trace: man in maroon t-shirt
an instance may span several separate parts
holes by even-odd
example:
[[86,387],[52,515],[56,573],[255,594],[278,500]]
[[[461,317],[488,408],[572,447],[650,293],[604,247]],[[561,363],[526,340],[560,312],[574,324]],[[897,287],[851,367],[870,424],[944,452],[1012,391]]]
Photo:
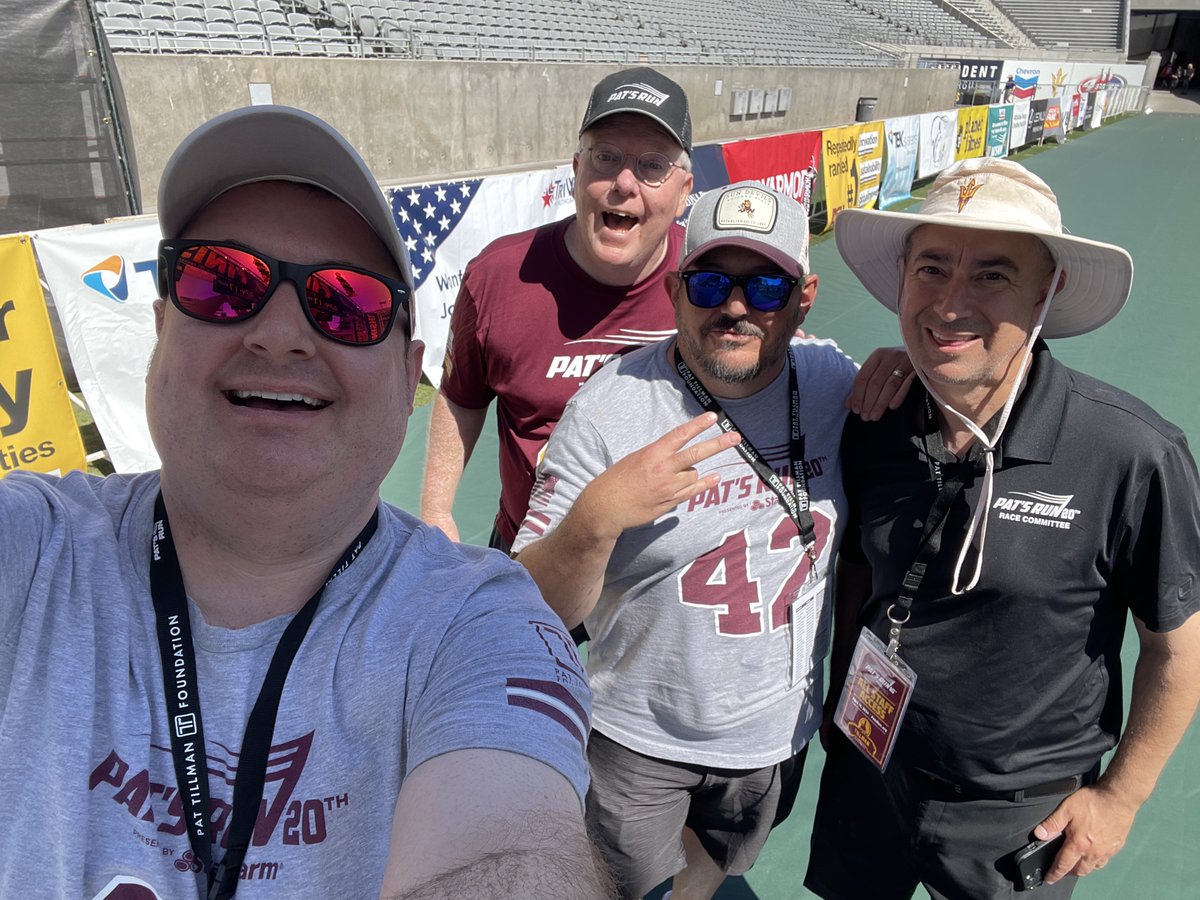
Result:
[[488,405],[496,398],[500,449],[501,498],[490,545],[507,551],[526,512],[537,460],[567,401],[590,374],[614,355],[674,333],[674,315],[663,277],[678,265],[683,232],[673,221],[683,212],[691,187],[691,124],[686,95],[680,86],[649,67],[616,72],[597,83],[585,113],[574,158],[576,214],[568,219],[494,241],[467,266],[452,316],[442,382],[433,406],[421,506],[421,517],[458,539],[451,509],[463,471],[483,427]]

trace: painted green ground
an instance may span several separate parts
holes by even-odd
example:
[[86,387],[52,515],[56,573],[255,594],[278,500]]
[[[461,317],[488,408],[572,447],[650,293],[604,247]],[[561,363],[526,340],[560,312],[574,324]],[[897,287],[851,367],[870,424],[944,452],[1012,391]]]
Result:
[[[1067,228],[1081,235],[1120,244],[1132,253],[1136,270],[1132,299],[1118,318],[1092,335],[1052,342],[1052,350],[1065,362],[1138,395],[1187,432],[1193,449],[1200,447],[1200,395],[1191,366],[1200,362],[1200,306],[1198,302],[1197,215],[1200,210],[1200,117],[1156,114],[1129,118],[1040,153],[1027,155],[1021,160],[1050,183],[1060,197]],[[1110,900],[1151,897],[1157,900],[1184,900],[1200,893],[1200,726],[1195,722],[1137,820],[1125,850],[1110,866],[1082,881],[1074,896],[1083,900]],[[818,335],[832,338],[859,360],[876,346],[899,342],[894,318],[865,293],[843,265],[830,238],[816,241],[811,261],[822,282],[817,304],[805,327]],[[823,754],[814,746],[794,814],[772,836],[756,867],[743,879],[730,879],[717,895],[718,900],[792,900],[811,896],[800,884],[808,855],[808,834]],[[485,543],[498,497],[494,427],[489,422],[459,494],[455,513],[465,541]],[[384,486],[385,498],[415,511],[417,505],[429,407],[422,407],[413,418],[406,448]],[[1131,671],[1136,649],[1130,641],[1125,650],[1126,672]]]

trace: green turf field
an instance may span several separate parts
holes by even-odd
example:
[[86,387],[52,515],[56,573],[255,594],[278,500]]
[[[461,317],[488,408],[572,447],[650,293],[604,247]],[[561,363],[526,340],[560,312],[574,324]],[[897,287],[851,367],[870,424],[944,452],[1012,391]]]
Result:
[[[1200,206],[1200,117],[1157,114],[1130,117],[1041,152],[1024,155],[1020,160],[1048,181],[1060,198],[1066,225],[1073,233],[1126,246],[1136,263],[1133,294],[1124,312],[1094,334],[1050,343],[1062,361],[1136,394],[1186,431],[1194,451],[1200,446],[1200,394],[1190,376],[1200,329],[1196,221]],[[1200,897],[1200,725],[1195,723],[1164,773],[1157,790],[1138,816],[1126,848],[1107,868],[1083,880],[1074,895],[1085,900],[1179,900]],[[830,238],[816,241],[811,264],[821,280],[816,306],[804,327],[816,335],[832,338],[859,360],[877,345],[899,343],[894,317],[868,296],[842,263]],[[787,900],[812,896],[800,886],[808,855],[808,834],[823,755],[814,745],[793,816],[774,833],[756,867],[744,878],[730,879],[717,895],[720,900]],[[458,495],[456,516],[464,541],[486,543],[498,497],[495,426],[489,421]],[[423,406],[413,418],[404,451],[383,487],[386,500],[417,510],[428,410]],[[1132,671],[1135,646],[1131,628],[1124,655],[1127,673]]]

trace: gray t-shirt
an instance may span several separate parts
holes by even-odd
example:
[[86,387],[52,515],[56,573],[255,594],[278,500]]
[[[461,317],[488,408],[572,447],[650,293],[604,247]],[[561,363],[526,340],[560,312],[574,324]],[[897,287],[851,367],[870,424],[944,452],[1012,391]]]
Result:
[[[461,748],[502,749],[544,761],[566,776],[583,798],[587,783],[584,748],[590,697],[573,645],[522,569],[496,552],[451,544],[439,531],[384,503],[377,533],[354,563],[328,586],[286,681],[270,754],[262,809],[242,873],[238,897],[376,897],[384,872],[396,799],[405,776],[426,759]],[[150,535],[157,474],[99,479],[74,473],[61,481],[17,472],[0,483],[0,795],[0,897],[95,897],[116,879],[138,879],[155,892],[117,895],[195,900],[198,883],[176,786],[149,582]],[[224,855],[233,784],[245,724],[288,615],[236,630],[209,626],[192,605],[191,614],[214,815],[215,860]]]
[[[659,758],[724,768],[757,768],[791,757],[813,736],[820,722],[823,662],[829,637],[830,568],[840,534],[837,526],[845,505],[838,453],[847,393],[857,368],[831,341],[794,341],[806,470],[819,551],[815,585],[794,524],[773,492],[733,448],[700,464],[700,474],[720,471],[720,485],[647,526],[627,530],[615,545],[599,601],[586,623],[591,638],[587,667],[594,694],[594,727],[630,749]],[[615,462],[703,411],[674,369],[668,341],[632,352],[604,367],[573,397],[549,442],[515,550],[555,529],[586,485]],[[790,487],[788,368],[752,398],[720,401],[731,419]],[[697,441],[718,433],[715,425]]]

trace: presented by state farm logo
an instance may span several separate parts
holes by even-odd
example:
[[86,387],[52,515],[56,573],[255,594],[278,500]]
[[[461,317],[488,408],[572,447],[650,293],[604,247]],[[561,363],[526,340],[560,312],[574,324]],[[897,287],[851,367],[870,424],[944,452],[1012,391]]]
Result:
[[1026,492],[1012,491],[994,501],[992,509],[997,511],[997,519],[1068,530],[1081,510],[1068,506],[1075,495],[1057,495],[1039,491]]

